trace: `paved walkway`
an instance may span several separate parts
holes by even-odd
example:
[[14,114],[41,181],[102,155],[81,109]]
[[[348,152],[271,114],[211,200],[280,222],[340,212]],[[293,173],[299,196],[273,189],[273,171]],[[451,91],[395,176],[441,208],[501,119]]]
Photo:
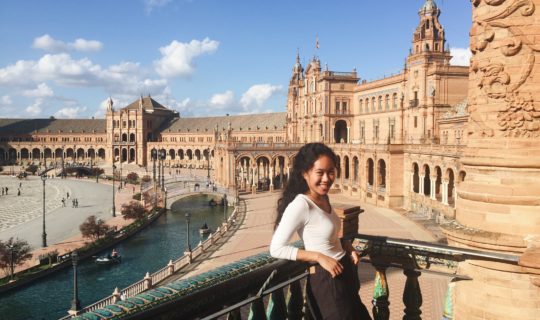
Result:
[[[280,193],[275,192],[244,196],[247,202],[247,213],[243,224],[229,241],[224,244],[205,261],[183,277],[188,277],[208,271],[214,268],[263,251],[268,251],[275,217],[276,203]],[[342,203],[360,205],[365,211],[359,218],[359,233],[404,238],[427,241],[433,241],[434,237],[420,226],[392,210],[380,208],[365,204],[338,194],[332,194],[331,199],[332,203]],[[422,319],[440,319],[442,314],[442,307],[448,282],[448,278],[423,274],[420,278],[420,284],[423,296]],[[404,286],[406,278],[400,269],[390,269],[386,272],[390,290],[390,303],[391,319],[402,319],[404,306],[402,300]],[[375,271],[369,264],[360,264],[360,275],[362,287],[360,292],[363,301],[371,312],[371,300],[373,296],[373,283]]]
[[[48,247],[42,248],[42,235],[43,185],[39,177],[32,176],[25,180],[19,180],[10,176],[0,176],[0,188],[7,185],[10,193],[6,196],[0,196],[0,240],[7,240],[11,237],[27,240],[33,250],[33,257],[23,265],[16,268],[17,272],[35,265],[39,263],[38,256],[56,250],[61,254],[72,251],[74,249],[84,246],[86,240],[80,235],[79,227],[89,215],[93,215],[106,221],[107,225],[121,227],[131,222],[121,216],[121,204],[132,200],[133,186],[128,184],[126,188],[116,192],[115,200],[117,218],[112,218],[112,182],[101,180],[99,184],[92,179],[63,179],[55,178],[46,180],[46,230]],[[79,203],[78,208],[72,208],[72,198],[77,198]],[[61,200],[67,198],[67,191],[70,195],[70,199],[66,199],[66,207],[62,206]],[[22,184],[20,197],[16,192],[20,182]],[[12,195],[12,186],[16,193]]]

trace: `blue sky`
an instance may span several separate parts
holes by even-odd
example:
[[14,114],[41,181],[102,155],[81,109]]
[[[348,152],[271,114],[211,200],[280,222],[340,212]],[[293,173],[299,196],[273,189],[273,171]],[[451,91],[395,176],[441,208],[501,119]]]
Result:
[[[412,34],[419,21],[417,12],[425,0],[334,0],[260,1],[236,0],[100,0],[84,1],[62,0],[7,0],[0,3],[0,117],[46,118],[52,115],[58,118],[78,118],[103,117],[106,98],[112,97],[115,107],[123,107],[140,96],[149,94],[161,103],[180,112],[181,116],[196,116],[285,111],[287,87],[298,49],[304,66],[316,54],[332,71],[352,71],[354,67],[362,79],[373,80],[400,71],[411,44]],[[455,64],[466,64],[471,20],[471,5],[469,0],[435,0],[442,12],[440,19],[446,31],[446,39],[456,57]],[[317,36],[320,44],[319,50],[314,49]]]

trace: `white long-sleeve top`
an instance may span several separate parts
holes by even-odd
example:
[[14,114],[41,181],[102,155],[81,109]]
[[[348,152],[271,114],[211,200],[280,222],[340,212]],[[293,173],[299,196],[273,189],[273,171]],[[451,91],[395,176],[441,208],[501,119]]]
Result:
[[273,236],[270,246],[270,253],[272,257],[291,260],[296,260],[298,249],[288,243],[296,231],[303,241],[305,250],[310,251],[318,252],[335,259],[340,260],[345,254],[338,237],[338,232],[341,226],[339,216],[338,218],[333,209],[330,213],[324,211],[305,195],[299,194],[287,207],[284,212],[281,220]]

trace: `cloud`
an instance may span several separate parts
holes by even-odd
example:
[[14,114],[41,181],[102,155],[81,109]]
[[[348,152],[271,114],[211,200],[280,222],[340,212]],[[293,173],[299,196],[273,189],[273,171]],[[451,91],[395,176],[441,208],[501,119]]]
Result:
[[53,90],[44,83],[40,83],[37,87],[36,89],[30,90],[24,90],[22,93],[23,96],[40,98],[41,97],[52,97],[54,94]]
[[1,104],[5,106],[10,105],[13,103],[13,102],[10,96],[9,95],[5,95],[1,97],[0,102]]
[[144,1],[145,7],[145,12],[146,14],[150,14],[155,8],[163,7],[165,6],[173,0],[146,0]]
[[251,109],[258,109],[262,108],[265,102],[273,96],[273,95],[282,91],[282,85],[261,84],[257,84],[250,87],[242,96],[240,100],[240,104],[244,109],[244,111],[248,111]]
[[87,108],[85,107],[66,107],[59,110],[55,113],[55,117],[58,118],[69,118],[71,119],[76,118],[80,118],[79,114],[85,112]]
[[226,107],[230,106],[234,101],[234,93],[229,90],[223,93],[214,94],[210,100],[210,104],[214,106],[223,108]]
[[165,78],[170,78],[180,76],[190,76],[194,71],[194,67],[193,60],[197,57],[205,53],[212,54],[217,50],[220,42],[206,38],[202,41],[194,40],[188,43],[182,43],[175,40],[168,45],[159,49],[162,55],[162,58],[154,62],[156,72],[161,76]]
[[32,47],[35,48],[40,49],[51,52],[64,52],[73,50],[78,51],[97,51],[101,50],[103,46],[102,43],[96,40],[88,40],[80,38],[71,43],[66,43],[60,40],[56,40],[46,33],[44,36],[38,37],[34,39]]
[[39,98],[35,100],[33,104],[29,106],[25,109],[27,113],[29,113],[32,115],[38,115],[42,112],[43,104],[43,99],[41,98]]
[[450,51],[451,56],[452,54],[452,60],[451,58],[450,63],[451,65],[462,66],[469,66],[470,64],[471,52],[469,48],[451,48]]

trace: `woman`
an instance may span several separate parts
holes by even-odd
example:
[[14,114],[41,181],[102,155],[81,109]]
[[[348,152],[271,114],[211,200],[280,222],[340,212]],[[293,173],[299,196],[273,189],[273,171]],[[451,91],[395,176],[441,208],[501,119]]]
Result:
[[[272,256],[277,258],[318,263],[309,273],[307,290],[308,302],[313,314],[316,319],[337,319],[341,320],[356,319],[371,319],[358,294],[359,286],[356,265],[360,258],[349,241],[340,241],[338,234],[340,226],[340,221],[333,210],[329,201],[328,193],[335,179],[337,158],[333,151],[322,143],[310,143],[303,146],[295,158],[294,165],[288,182],[278,203],[278,214],[276,220],[276,228],[270,247],[270,252]],[[303,239],[305,249],[298,249],[288,244],[295,231]]]

